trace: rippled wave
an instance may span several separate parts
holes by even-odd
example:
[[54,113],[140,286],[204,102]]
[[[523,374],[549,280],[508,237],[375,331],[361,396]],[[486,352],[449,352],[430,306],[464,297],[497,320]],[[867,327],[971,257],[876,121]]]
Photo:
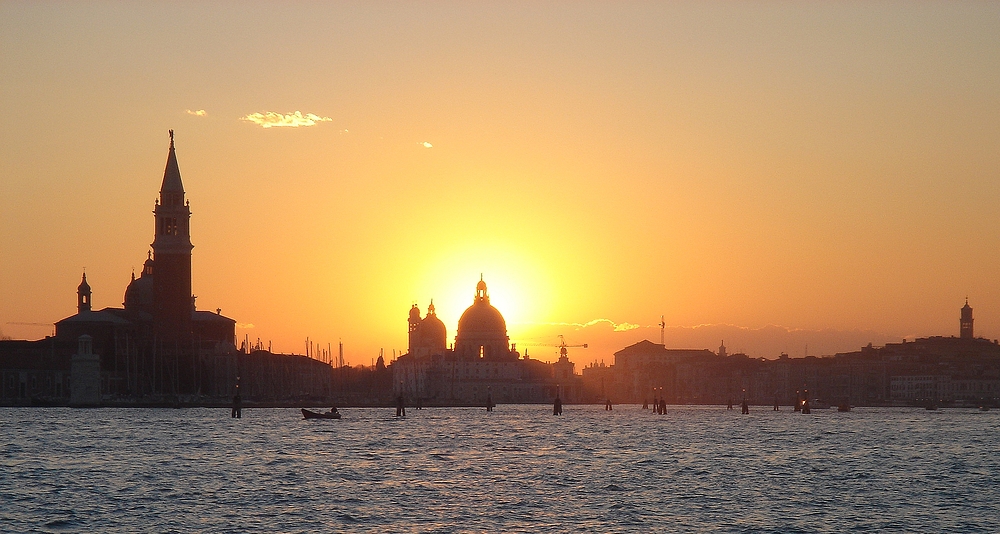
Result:
[[571,532],[837,532],[863,530],[930,532],[996,532],[1000,521],[1000,459],[995,451],[1000,423],[1000,412],[860,408],[847,414],[819,409],[810,415],[760,410],[746,416],[715,407],[672,407],[662,417],[634,407],[567,406],[562,417],[553,417],[548,406],[499,406],[496,410],[449,408],[414,410],[398,420],[391,409],[345,409],[343,420],[304,420],[294,409],[245,409],[243,419],[230,419],[228,410],[0,408],[0,530],[7,532]]

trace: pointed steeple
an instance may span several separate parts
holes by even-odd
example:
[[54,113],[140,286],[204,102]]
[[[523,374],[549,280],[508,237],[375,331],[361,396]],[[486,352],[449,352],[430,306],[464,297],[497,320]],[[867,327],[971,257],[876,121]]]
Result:
[[189,204],[184,202],[184,193],[174,147],[173,133],[171,129],[169,151],[158,202],[154,208],[154,240],[151,245],[153,258],[151,267],[155,267],[155,275],[152,280],[154,333],[158,339],[183,345],[190,337],[191,333],[192,298],[191,283],[191,253],[193,246],[190,240],[190,223],[191,213]]
[[[176,193],[180,193],[180,199],[176,201],[179,205],[183,200],[183,195],[184,191],[175,152],[174,141],[174,134],[173,130],[169,130],[170,143],[168,156],[167,160],[160,192],[162,197],[164,192]],[[166,199],[161,198],[161,204]]]
[[91,304],[92,290],[86,279],[86,275],[84,271],[82,278],[82,282],[78,287],[78,313],[91,312]]

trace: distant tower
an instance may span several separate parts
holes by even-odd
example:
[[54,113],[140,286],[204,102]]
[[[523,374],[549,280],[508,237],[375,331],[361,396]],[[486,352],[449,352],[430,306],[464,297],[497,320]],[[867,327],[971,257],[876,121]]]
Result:
[[965,339],[974,339],[973,328],[973,308],[969,306],[967,298],[963,308],[961,308],[960,329],[960,338]]
[[190,340],[192,309],[191,260],[193,246],[190,240],[190,209],[183,199],[185,194],[175,154],[173,130],[169,130],[170,146],[159,197],[154,207],[155,225],[155,237],[151,245],[156,273],[153,278],[154,330],[161,342]]
[[416,303],[414,303],[409,311],[408,324],[408,352],[412,354],[420,344],[419,333],[419,327],[422,320],[421,317],[421,313]]
[[723,340],[720,345],[718,353],[718,355],[722,357],[726,357],[727,355],[727,350]]
[[81,284],[78,287],[78,313],[91,312],[91,301],[92,291],[86,279],[86,274],[83,273]]

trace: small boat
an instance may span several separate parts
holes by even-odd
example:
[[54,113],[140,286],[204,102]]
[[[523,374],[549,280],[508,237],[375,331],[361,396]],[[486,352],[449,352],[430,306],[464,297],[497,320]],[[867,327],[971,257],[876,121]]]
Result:
[[823,400],[817,398],[810,401],[810,407],[813,409],[827,409],[831,408],[831,404]]
[[301,411],[304,419],[340,419],[342,415],[338,412],[316,412],[302,408]]

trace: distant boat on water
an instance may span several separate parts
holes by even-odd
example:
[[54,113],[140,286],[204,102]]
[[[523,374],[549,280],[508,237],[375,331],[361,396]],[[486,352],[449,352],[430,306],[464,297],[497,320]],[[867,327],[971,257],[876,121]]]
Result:
[[333,411],[329,412],[316,412],[312,411],[302,408],[301,411],[304,419],[341,419],[341,413]]
[[827,409],[831,408],[831,404],[827,402],[820,399],[813,399],[809,404],[812,409]]

